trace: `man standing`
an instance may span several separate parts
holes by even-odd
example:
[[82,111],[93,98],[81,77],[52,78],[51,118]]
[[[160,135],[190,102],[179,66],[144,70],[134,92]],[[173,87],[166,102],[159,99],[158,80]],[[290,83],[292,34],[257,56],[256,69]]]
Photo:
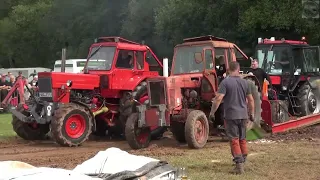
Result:
[[249,74],[251,72],[255,77],[256,75],[256,77],[259,82],[260,87],[262,88],[262,86],[265,78],[269,83],[269,87],[273,86],[272,85],[272,84],[271,80],[269,76],[263,69],[259,68],[259,63],[257,59],[253,59],[255,60],[252,60],[251,66],[251,70],[248,71]]
[[222,81],[219,86],[218,91],[215,97],[212,101],[212,106],[210,114],[210,118],[214,118],[214,114],[218,108],[222,100],[224,100],[224,112],[226,131],[228,137],[230,142],[231,150],[236,166],[232,173],[241,174],[244,172],[243,162],[244,164],[248,152],[246,144],[246,126],[248,118],[247,101],[246,103],[247,98],[250,111],[249,112],[250,114],[249,119],[253,122],[254,108],[254,100],[249,87],[248,82],[240,77],[240,66],[238,62],[231,62],[229,65],[229,76]]

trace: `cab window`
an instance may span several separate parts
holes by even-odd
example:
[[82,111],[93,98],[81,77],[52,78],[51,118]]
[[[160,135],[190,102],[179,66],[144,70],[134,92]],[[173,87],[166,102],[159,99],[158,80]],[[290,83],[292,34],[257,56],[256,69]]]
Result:
[[206,66],[205,64],[206,69],[210,70],[211,68],[211,71],[214,67],[213,56],[212,50],[210,49],[206,49],[205,52],[205,62]]
[[143,57],[144,59],[144,53],[141,51],[136,51],[135,55],[136,59],[136,67],[139,71],[140,70],[144,69],[144,62]]
[[134,52],[129,50],[120,50],[118,56],[117,60],[116,65],[117,68],[126,69],[133,69],[134,65],[134,61],[133,56]]

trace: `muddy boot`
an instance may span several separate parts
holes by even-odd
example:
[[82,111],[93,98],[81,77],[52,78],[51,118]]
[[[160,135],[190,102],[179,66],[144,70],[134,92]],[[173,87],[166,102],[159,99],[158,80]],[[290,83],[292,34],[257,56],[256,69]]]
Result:
[[244,164],[242,163],[237,163],[235,167],[231,172],[233,174],[243,174],[244,172]]

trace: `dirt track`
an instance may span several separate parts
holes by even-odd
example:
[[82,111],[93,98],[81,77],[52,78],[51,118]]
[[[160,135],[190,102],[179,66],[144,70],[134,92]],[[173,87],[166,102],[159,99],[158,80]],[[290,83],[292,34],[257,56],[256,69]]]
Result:
[[[26,162],[36,166],[57,167],[71,169],[75,167],[78,164],[88,159],[93,156],[99,151],[104,150],[111,147],[116,147],[134,154],[141,154],[150,156],[154,156],[169,153],[162,148],[170,148],[170,152],[179,155],[183,154],[183,150],[178,150],[179,146],[173,139],[167,138],[157,141],[153,142],[149,149],[140,150],[136,151],[131,150],[126,141],[104,140],[92,140],[85,142],[82,146],[78,147],[71,148],[67,147],[61,147],[53,142],[51,141],[40,141],[28,142],[20,139],[20,138],[16,138],[9,141],[4,141],[0,142],[0,161],[10,160],[14,160]],[[174,151],[175,148],[177,152]]]
[[[112,147],[117,147],[130,153],[148,156],[152,156],[156,157],[170,154],[180,156],[184,155],[188,148],[184,145],[182,146],[177,144],[175,140],[170,137],[170,134],[168,137],[157,141],[153,141],[150,148],[136,151],[131,150],[126,141],[104,140],[91,140],[83,144],[82,146],[73,148],[65,147],[61,147],[53,142],[51,141],[42,141],[28,142],[17,138],[7,141],[0,141],[0,161],[11,160],[16,160],[25,162],[36,166],[57,167],[71,169],[77,165],[95,155],[99,151]],[[294,131],[289,133],[279,135],[270,137],[267,139],[276,140],[287,140],[291,141],[302,140],[311,140],[314,138],[320,138],[320,126],[317,126]],[[209,147],[214,144],[215,148],[218,148],[226,145],[226,143],[208,142]]]

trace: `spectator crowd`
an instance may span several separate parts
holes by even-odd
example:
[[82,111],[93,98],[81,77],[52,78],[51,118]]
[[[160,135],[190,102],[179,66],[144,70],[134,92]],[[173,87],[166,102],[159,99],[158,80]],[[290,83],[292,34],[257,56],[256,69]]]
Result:
[[[11,72],[6,73],[8,74],[1,74],[0,77],[0,102],[2,102],[8,94],[11,89],[15,83],[18,78],[22,78],[24,82],[26,86],[24,87],[25,90],[24,97],[27,100],[30,96],[30,94],[26,87],[27,86],[30,89],[35,89],[37,85],[38,77],[39,76],[34,76],[32,80],[33,81],[28,82],[28,78],[24,77],[20,71],[18,74],[18,76],[14,76]],[[19,97],[16,92],[11,96],[15,97],[19,98]]]

